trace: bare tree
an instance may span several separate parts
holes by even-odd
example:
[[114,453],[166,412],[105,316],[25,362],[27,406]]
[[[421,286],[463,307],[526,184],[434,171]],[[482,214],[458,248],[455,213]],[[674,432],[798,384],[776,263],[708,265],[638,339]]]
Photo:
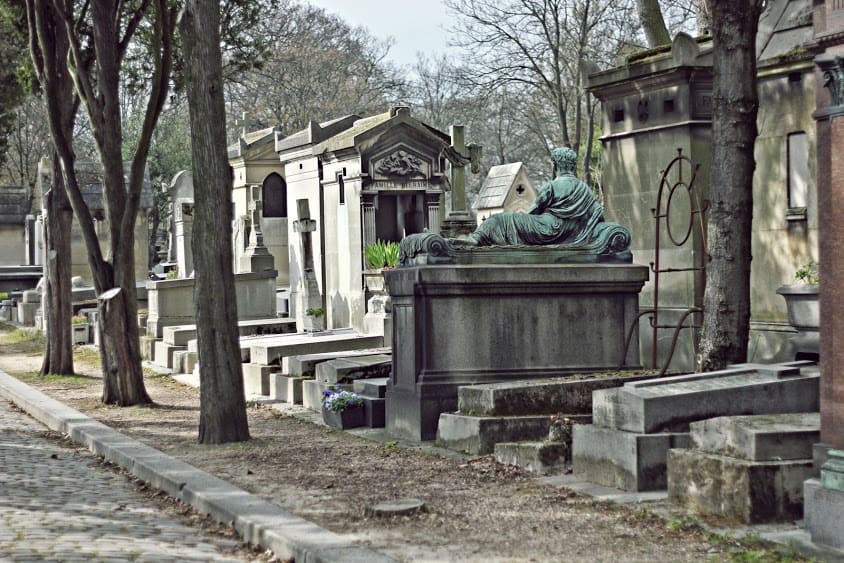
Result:
[[226,150],[225,109],[219,31],[219,0],[188,0],[180,16],[179,26],[187,63],[186,82],[191,120],[193,168],[196,201],[193,246],[195,269],[195,296],[200,376],[200,414],[199,443],[213,444],[249,440],[240,356],[231,241],[232,206],[219,203],[231,201],[232,181]]
[[[70,262],[70,239],[72,212],[65,189],[65,176],[62,169],[63,164],[75,165],[72,150],[67,154],[66,162],[61,164],[55,149],[50,172],[52,178],[49,188],[42,195],[42,206],[45,211],[44,224],[44,270],[45,314],[47,333],[46,344],[40,374],[45,375],[49,373],[70,374],[74,372],[72,356]],[[55,148],[69,140],[80,101],[73,93],[71,74],[66,65],[69,44],[59,17],[50,4],[37,0],[27,2],[26,10],[29,33],[29,49],[37,79],[43,91],[43,98],[49,119],[50,134]]]
[[751,264],[752,180],[755,167],[754,150],[758,104],[755,39],[764,0],[737,2],[730,0],[711,0],[714,74],[713,81],[712,162],[709,194],[710,206],[708,214],[707,242],[710,258],[706,272],[703,325],[700,348],[699,369],[705,371],[723,369],[727,364],[746,362],[750,316],[750,268]]
[[[42,95],[28,95],[17,107],[10,111],[11,125],[7,138],[6,158],[2,166],[2,177],[5,181],[15,185],[26,186],[31,190],[35,187],[38,163],[42,157],[51,154],[50,135],[48,123],[44,107],[44,101]],[[72,82],[69,89],[72,93]]]
[[555,124],[545,145],[568,145],[578,149],[582,141],[584,122],[588,114],[582,71],[587,61],[606,62],[613,60],[624,42],[634,37],[637,31],[634,5],[631,1],[589,0],[446,0],[446,4],[458,17],[454,32],[457,45],[472,54],[466,60],[468,85],[486,91],[496,89],[505,84],[521,84],[534,93]]
[[[44,71],[45,77],[64,71],[70,72],[74,82],[74,89],[86,111],[103,171],[103,198],[108,229],[109,255],[105,256],[100,247],[91,213],[82,197],[74,165],[75,157],[72,139],[59,126],[61,111],[56,100],[48,96],[48,112],[52,130],[62,133],[52,135],[67,192],[86,245],[95,288],[99,297],[99,324],[104,379],[102,401],[123,406],[151,402],[143,384],[137,321],[136,283],[134,271],[134,231],[151,136],[169,90],[175,13],[166,0],[146,0],[131,4],[108,0],[80,4],[69,0],[27,0],[31,38],[42,45],[58,38],[70,47],[67,59]],[[136,148],[132,155],[128,179],[124,175],[122,152],[122,122],[120,112],[120,70],[126,53],[139,29],[150,35],[147,56],[150,89],[145,120]],[[51,29],[45,25],[43,14],[52,14],[60,23]]]

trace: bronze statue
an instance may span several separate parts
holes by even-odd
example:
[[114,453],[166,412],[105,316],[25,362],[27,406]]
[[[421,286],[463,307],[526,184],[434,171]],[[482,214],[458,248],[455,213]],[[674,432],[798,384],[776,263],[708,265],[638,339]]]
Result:
[[604,221],[603,208],[588,185],[576,177],[577,154],[574,150],[565,147],[552,150],[552,155],[556,172],[556,178],[545,184],[527,213],[515,212],[505,212],[489,216],[468,238],[468,242],[479,246],[540,245],[562,244],[576,246],[589,242],[598,224]]

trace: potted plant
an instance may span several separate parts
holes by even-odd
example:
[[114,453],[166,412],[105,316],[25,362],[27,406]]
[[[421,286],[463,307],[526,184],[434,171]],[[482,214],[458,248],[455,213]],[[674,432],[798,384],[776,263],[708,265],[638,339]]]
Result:
[[332,427],[340,429],[345,429],[359,427],[365,425],[365,414],[363,398],[359,395],[352,392],[341,390],[330,389],[323,391],[322,404],[322,414],[325,424]]
[[325,328],[324,316],[325,312],[323,308],[319,307],[316,308],[310,308],[306,309],[304,319],[303,318],[304,324],[303,328],[305,332],[322,332]]
[[795,328],[799,333],[791,339],[796,349],[795,357],[817,356],[819,347],[819,305],[818,298],[819,280],[818,263],[812,259],[795,271],[795,278],[802,283],[785,285],[777,289],[777,293],[783,296],[786,302],[789,324]]
[[71,318],[72,332],[72,342],[74,345],[79,344],[89,344],[89,324],[86,316],[82,315],[76,315]]
[[399,265],[399,243],[387,241],[379,240],[374,243],[367,244],[364,249],[364,255],[366,263],[368,269],[364,273],[367,288],[373,293],[385,293],[384,275],[383,274],[384,270],[395,268]]

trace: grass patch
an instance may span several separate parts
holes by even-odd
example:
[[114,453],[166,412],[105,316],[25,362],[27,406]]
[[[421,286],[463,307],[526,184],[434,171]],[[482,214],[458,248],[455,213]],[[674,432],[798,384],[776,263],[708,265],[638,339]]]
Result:
[[100,384],[101,380],[96,378],[80,374],[65,375],[61,374],[47,374],[42,376],[37,372],[14,373],[13,376],[25,383],[46,383],[55,384],[60,383],[65,384],[72,383],[85,385]]
[[96,368],[101,368],[102,366],[101,356],[98,350],[94,348],[86,346],[74,347],[73,354],[74,362],[84,363]]
[[35,354],[43,352],[45,340],[43,334],[34,329],[29,329],[19,328],[4,324],[0,329],[0,352],[7,353]]

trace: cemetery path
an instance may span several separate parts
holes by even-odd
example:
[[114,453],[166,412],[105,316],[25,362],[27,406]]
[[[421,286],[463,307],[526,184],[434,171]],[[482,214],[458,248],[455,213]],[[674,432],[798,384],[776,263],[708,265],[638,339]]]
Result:
[[[147,390],[157,404],[148,408],[119,408],[100,405],[101,380],[91,353],[76,362],[82,376],[40,378],[28,373],[41,362],[36,351],[8,345],[0,333],[0,368],[56,399],[132,437],[221,478],[362,545],[402,561],[729,561],[749,548],[720,537],[707,536],[692,520],[662,520],[645,508],[611,505],[537,482],[534,477],[516,468],[497,464],[488,456],[473,458],[448,458],[367,440],[258,405],[249,407],[251,442],[218,446],[197,445],[198,390],[180,385],[167,376],[147,374]],[[427,513],[389,518],[368,517],[365,508],[379,502],[407,497],[422,499],[428,506]]]

